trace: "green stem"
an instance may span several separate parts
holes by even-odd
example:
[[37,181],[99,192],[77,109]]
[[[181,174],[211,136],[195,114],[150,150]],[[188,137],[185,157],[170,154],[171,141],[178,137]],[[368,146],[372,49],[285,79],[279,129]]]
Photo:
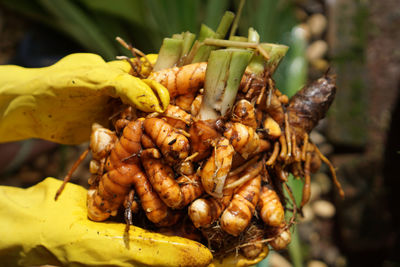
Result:
[[164,38],[162,45],[159,52],[159,55],[153,70],[157,71],[175,66],[176,64],[179,60],[182,54],[183,39]]
[[216,120],[219,116],[217,111],[215,105],[219,103],[220,99],[225,87],[226,82],[228,78],[229,63],[230,63],[232,53],[226,50],[217,50],[211,52],[209,57],[208,62],[206,73],[204,89],[205,89],[204,96],[201,107],[199,113],[199,118],[203,120]]
[[191,58],[194,58],[189,62],[194,63],[206,61],[207,61],[211,51],[215,49],[215,47],[203,45],[202,41],[203,41],[208,38],[212,38],[216,36],[217,34],[211,29],[207,26],[203,24],[202,23],[201,27],[198,40],[190,53],[189,53]]
[[222,49],[220,50],[212,51],[209,58],[206,73],[204,90],[205,89],[203,102],[202,103],[199,114],[199,118],[203,120],[215,120],[221,116],[223,116],[231,109],[237,93],[242,76],[253,54],[252,51],[240,49]]
[[285,55],[288,49],[288,47],[284,45],[268,43],[262,43],[260,44],[248,42],[234,41],[228,40],[224,40],[209,38],[204,39],[204,44],[209,45],[225,47],[251,48],[258,50],[260,53],[263,52],[262,56],[263,56],[266,63],[265,67],[269,72],[272,75]]
[[181,57],[182,57],[186,56],[189,52],[195,40],[196,35],[190,32],[186,32],[184,33],[183,34],[183,39],[182,52]]
[[245,70],[249,63],[253,55],[253,52],[249,50],[235,49],[229,49],[229,51],[232,51],[232,56],[229,71],[229,75],[224,93],[222,98],[220,111],[222,116],[225,116],[231,109],[234,103],[240,83]]
[[[291,242],[288,246],[288,251],[292,262],[294,267],[299,267],[303,266],[303,257],[301,248],[301,244],[298,232],[297,225],[295,225],[291,228],[293,229]],[[298,208],[301,202],[303,183],[300,179],[297,179],[290,173],[287,185],[289,186],[295,199],[296,205]],[[290,220],[290,218],[293,214],[289,209],[285,214],[286,220]],[[288,194],[285,190],[285,197],[290,199]]]
[[290,243],[288,246],[288,251],[294,267],[302,267],[303,265],[303,257],[301,253],[301,246],[298,233],[297,227],[295,224],[293,227],[292,238]]
[[272,75],[275,71],[286,54],[289,48],[288,46],[282,45],[272,44],[266,43],[262,43],[261,42],[260,47],[264,49],[264,51],[268,53],[269,57],[269,58],[266,62],[266,67],[270,74]]
[[213,30],[206,25],[204,24],[202,24],[200,28],[200,30],[198,40],[200,42],[204,41],[207,38],[211,38],[215,36],[216,34]]
[[258,33],[254,28],[250,27],[248,31],[248,42],[255,43],[259,43],[260,39],[260,37]]
[[234,36],[237,30],[239,22],[244,5],[246,1],[247,0],[240,0],[239,6],[237,12],[237,14],[234,20],[229,36],[230,37]]
[[253,74],[257,76],[261,76],[264,74],[266,66],[266,61],[265,61],[263,56],[261,55],[254,55],[251,61],[248,66],[248,70]]
[[[215,33],[212,29],[211,29],[205,25],[202,25],[200,31],[198,41],[199,43],[203,41],[208,38],[215,38],[217,39],[224,38],[228,31],[230,27],[235,16],[234,13],[227,11],[222,18]],[[197,51],[192,60],[191,63],[203,62],[207,60],[211,52],[217,48],[214,46],[210,46],[202,44],[198,47],[196,47]],[[193,54],[191,50],[190,54]]]
[[234,41],[243,42],[247,42],[248,38],[243,36],[231,36],[230,35],[229,40]]
[[235,14],[227,10],[222,18],[220,23],[216,31],[217,37],[220,38],[224,38],[226,35],[235,17]]
[[255,43],[253,43],[238,41],[225,40],[210,38],[206,38],[203,43],[206,45],[218,46],[223,47],[233,47],[248,48],[252,48],[256,49],[257,48],[257,44]]

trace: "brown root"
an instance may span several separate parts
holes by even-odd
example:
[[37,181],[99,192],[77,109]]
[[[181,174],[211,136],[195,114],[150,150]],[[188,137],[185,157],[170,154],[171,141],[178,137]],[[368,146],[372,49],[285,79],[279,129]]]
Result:
[[89,152],[89,148],[86,148],[80,156],[73,165],[65,177],[62,184],[57,191],[55,195],[55,199],[56,201],[63,191],[66,185],[71,179],[72,175],[78,167],[86,157],[87,156]]
[[344,198],[344,194],[345,195],[340,183],[337,178],[336,173],[336,171],[332,164],[320,151],[317,146],[314,145],[315,151],[319,156],[323,162],[325,162],[328,166],[330,170],[332,177],[334,183],[339,191],[340,196],[343,198]]

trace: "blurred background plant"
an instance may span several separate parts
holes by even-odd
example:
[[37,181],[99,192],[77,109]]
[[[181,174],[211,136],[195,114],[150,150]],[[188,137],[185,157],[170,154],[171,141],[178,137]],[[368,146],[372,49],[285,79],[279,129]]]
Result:
[[[146,53],[158,51],[163,38],[184,31],[188,31],[198,34],[201,22],[215,30],[221,17],[226,10],[235,11],[239,1],[222,0],[218,1],[204,0],[172,0],[168,1],[156,0],[143,1],[139,0],[98,0],[94,1],[86,0],[33,0],[0,0],[3,5],[48,28],[63,34],[66,39],[72,41],[82,49],[99,54],[107,60],[111,60],[120,55],[130,56],[128,51],[115,41],[115,37],[119,36],[128,41],[135,47]],[[292,94],[304,83],[306,71],[305,56],[304,36],[291,30],[298,23],[294,11],[295,3],[291,1],[276,1],[264,0],[262,1],[249,1],[245,6],[238,31],[239,35],[247,36],[248,27],[253,27],[260,33],[261,41],[288,44],[292,47],[277,75],[278,85]],[[290,82],[286,84],[288,80],[282,78],[293,63],[297,64],[296,68],[302,71],[300,81]],[[57,39],[52,41],[57,43]]]
[[[399,108],[395,109],[398,85],[400,54],[396,44],[400,43],[399,34],[395,34],[394,25],[399,25],[398,0],[381,1],[311,0],[248,0],[244,7],[237,35],[247,36],[249,26],[257,30],[263,42],[273,42],[287,44],[290,48],[274,77],[280,90],[290,96],[302,87],[307,81],[324,75],[330,67],[337,73],[339,90],[328,120],[324,120],[311,137],[324,154],[331,155],[335,165],[339,167],[339,178],[345,182],[347,201],[338,201],[328,177],[322,172],[313,177],[311,203],[305,207],[303,221],[297,226],[289,252],[274,253],[260,266],[303,266],[349,266],[390,264],[396,259],[394,251],[399,247],[397,235],[399,216],[389,214],[396,208],[388,203],[396,203],[395,190],[385,189],[384,185],[394,188],[399,184],[394,179],[399,160],[398,126]],[[114,40],[118,35],[145,53],[157,52],[164,37],[184,31],[190,31],[197,34],[202,22],[215,30],[225,10],[236,11],[240,1],[226,0],[94,0],[0,0],[0,64],[15,64],[28,67],[40,67],[50,65],[69,53],[78,52],[90,52],[100,54],[105,60],[111,60],[120,55],[130,56],[129,52]],[[48,176],[63,177],[79,154],[87,145],[68,147],[37,140],[28,140],[21,142],[1,145],[1,150],[6,157],[0,158],[0,184],[27,187]],[[78,169],[73,182],[87,186],[88,166],[88,161]],[[297,196],[301,198],[301,182],[291,179],[291,185]],[[382,52],[380,42],[385,42],[386,49]],[[365,260],[373,255],[374,261]],[[391,149],[385,148],[386,143],[390,144]],[[373,197],[368,197],[368,192],[373,192]],[[390,127],[390,113],[393,121]]]

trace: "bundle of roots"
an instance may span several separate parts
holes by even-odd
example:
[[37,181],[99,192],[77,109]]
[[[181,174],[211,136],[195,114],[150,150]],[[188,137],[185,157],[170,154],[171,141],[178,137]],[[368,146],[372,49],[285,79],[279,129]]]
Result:
[[[301,206],[306,205],[310,195],[310,175],[319,169],[322,160],[329,166],[333,178],[341,194],[343,194],[332,165],[309,139],[309,133],[325,115],[335,95],[335,77],[325,76],[305,87],[290,99],[279,91],[268,73],[257,77],[248,72],[244,73],[234,105],[228,115],[215,120],[202,120],[198,117],[203,97],[203,88],[207,63],[197,63],[151,73],[148,78],[164,85],[170,92],[171,102],[164,113],[145,113],[120,104],[111,120],[112,128],[108,129],[94,124],[89,147],[93,158],[90,164],[90,188],[88,192],[88,217],[95,221],[103,221],[118,214],[123,206],[127,225],[144,220],[138,214],[144,214],[151,229],[165,234],[181,236],[202,242],[212,250],[215,256],[222,256],[232,252],[241,253],[248,258],[255,258],[268,245],[277,250],[285,248],[290,241],[290,227],[295,221],[296,214],[302,207],[297,207],[287,183],[289,172],[304,180],[303,196]],[[286,208],[293,214],[290,220],[285,220]],[[285,199],[284,190],[288,193],[290,199]]]

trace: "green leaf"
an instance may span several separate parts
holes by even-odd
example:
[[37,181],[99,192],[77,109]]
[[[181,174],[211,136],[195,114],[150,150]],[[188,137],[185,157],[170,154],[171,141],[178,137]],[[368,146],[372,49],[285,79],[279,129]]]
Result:
[[115,16],[135,24],[140,24],[145,25],[144,14],[144,9],[143,2],[139,0],[112,0],[114,1],[106,0],[80,0],[80,2],[84,4],[87,8],[94,11],[103,13]]
[[[302,33],[302,30],[296,27],[292,31],[290,35],[290,41],[289,45],[291,49],[290,49],[288,53],[286,62],[282,62],[283,66],[281,76],[277,77],[276,78],[278,86],[280,86],[282,92],[290,97],[292,96],[305,85],[307,79],[308,65],[307,61],[305,57],[306,46],[306,42]],[[290,76],[290,79],[286,78]]]
[[45,12],[43,12],[43,8],[39,5],[37,1],[27,0],[22,0],[18,1],[12,0],[0,0],[1,3],[5,6],[24,15],[31,19],[38,21],[50,27],[55,28],[60,31],[61,30],[60,26],[57,21],[52,20],[50,15]]
[[198,15],[200,3],[200,0],[177,0],[177,9],[178,28],[176,28],[180,31],[184,31],[197,32],[198,30],[198,25],[200,20],[198,20],[200,16]]
[[[292,237],[291,242],[288,246],[288,251],[294,267],[299,267],[303,266],[303,257],[301,248],[301,244],[298,233],[297,225],[292,226]],[[301,203],[302,196],[303,182],[301,179],[296,179],[291,173],[288,178],[287,185],[291,190],[295,199],[295,201],[298,208]],[[292,213],[289,208],[285,213],[286,220],[289,220],[292,215]],[[285,189],[285,198],[290,199],[288,194]]]
[[46,10],[52,14],[63,30],[67,32],[88,49],[100,54],[104,56],[108,60],[113,59],[117,54],[115,48],[94,23],[83,11],[70,1],[62,0],[39,0],[39,2]]
[[[198,41],[201,42],[205,40],[207,38],[215,38],[220,39],[225,37],[234,18],[234,14],[232,12],[226,11],[220,22],[216,31],[215,33],[211,28],[203,24],[202,24],[200,32]],[[217,47],[206,45],[201,45],[195,55],[192,61],[192,63],[207,61],[211,51],[215,49]]]
[[298,232],[297,225],[294,225],[292,229],[292,234],[291,241],[288,246],[288,251],[292,262],[294,267],[302,267],[303,265],[303,257],[301,247],[301,245]]
[[200,30],[198,40],[200,42],[204,41],[207,38],[211,38],[215,36],[215,31],[211,29],[211,28],[204,24],[202,24]]
[[204,21],[205,24],[210,26],[211,28],[216,29],[219,23],[220,19],[223,15],[226,10],[228,10],[229,6],[229,1],[227,0],[208,0],[206,3],[206,8],[205,6],[206,13]]

